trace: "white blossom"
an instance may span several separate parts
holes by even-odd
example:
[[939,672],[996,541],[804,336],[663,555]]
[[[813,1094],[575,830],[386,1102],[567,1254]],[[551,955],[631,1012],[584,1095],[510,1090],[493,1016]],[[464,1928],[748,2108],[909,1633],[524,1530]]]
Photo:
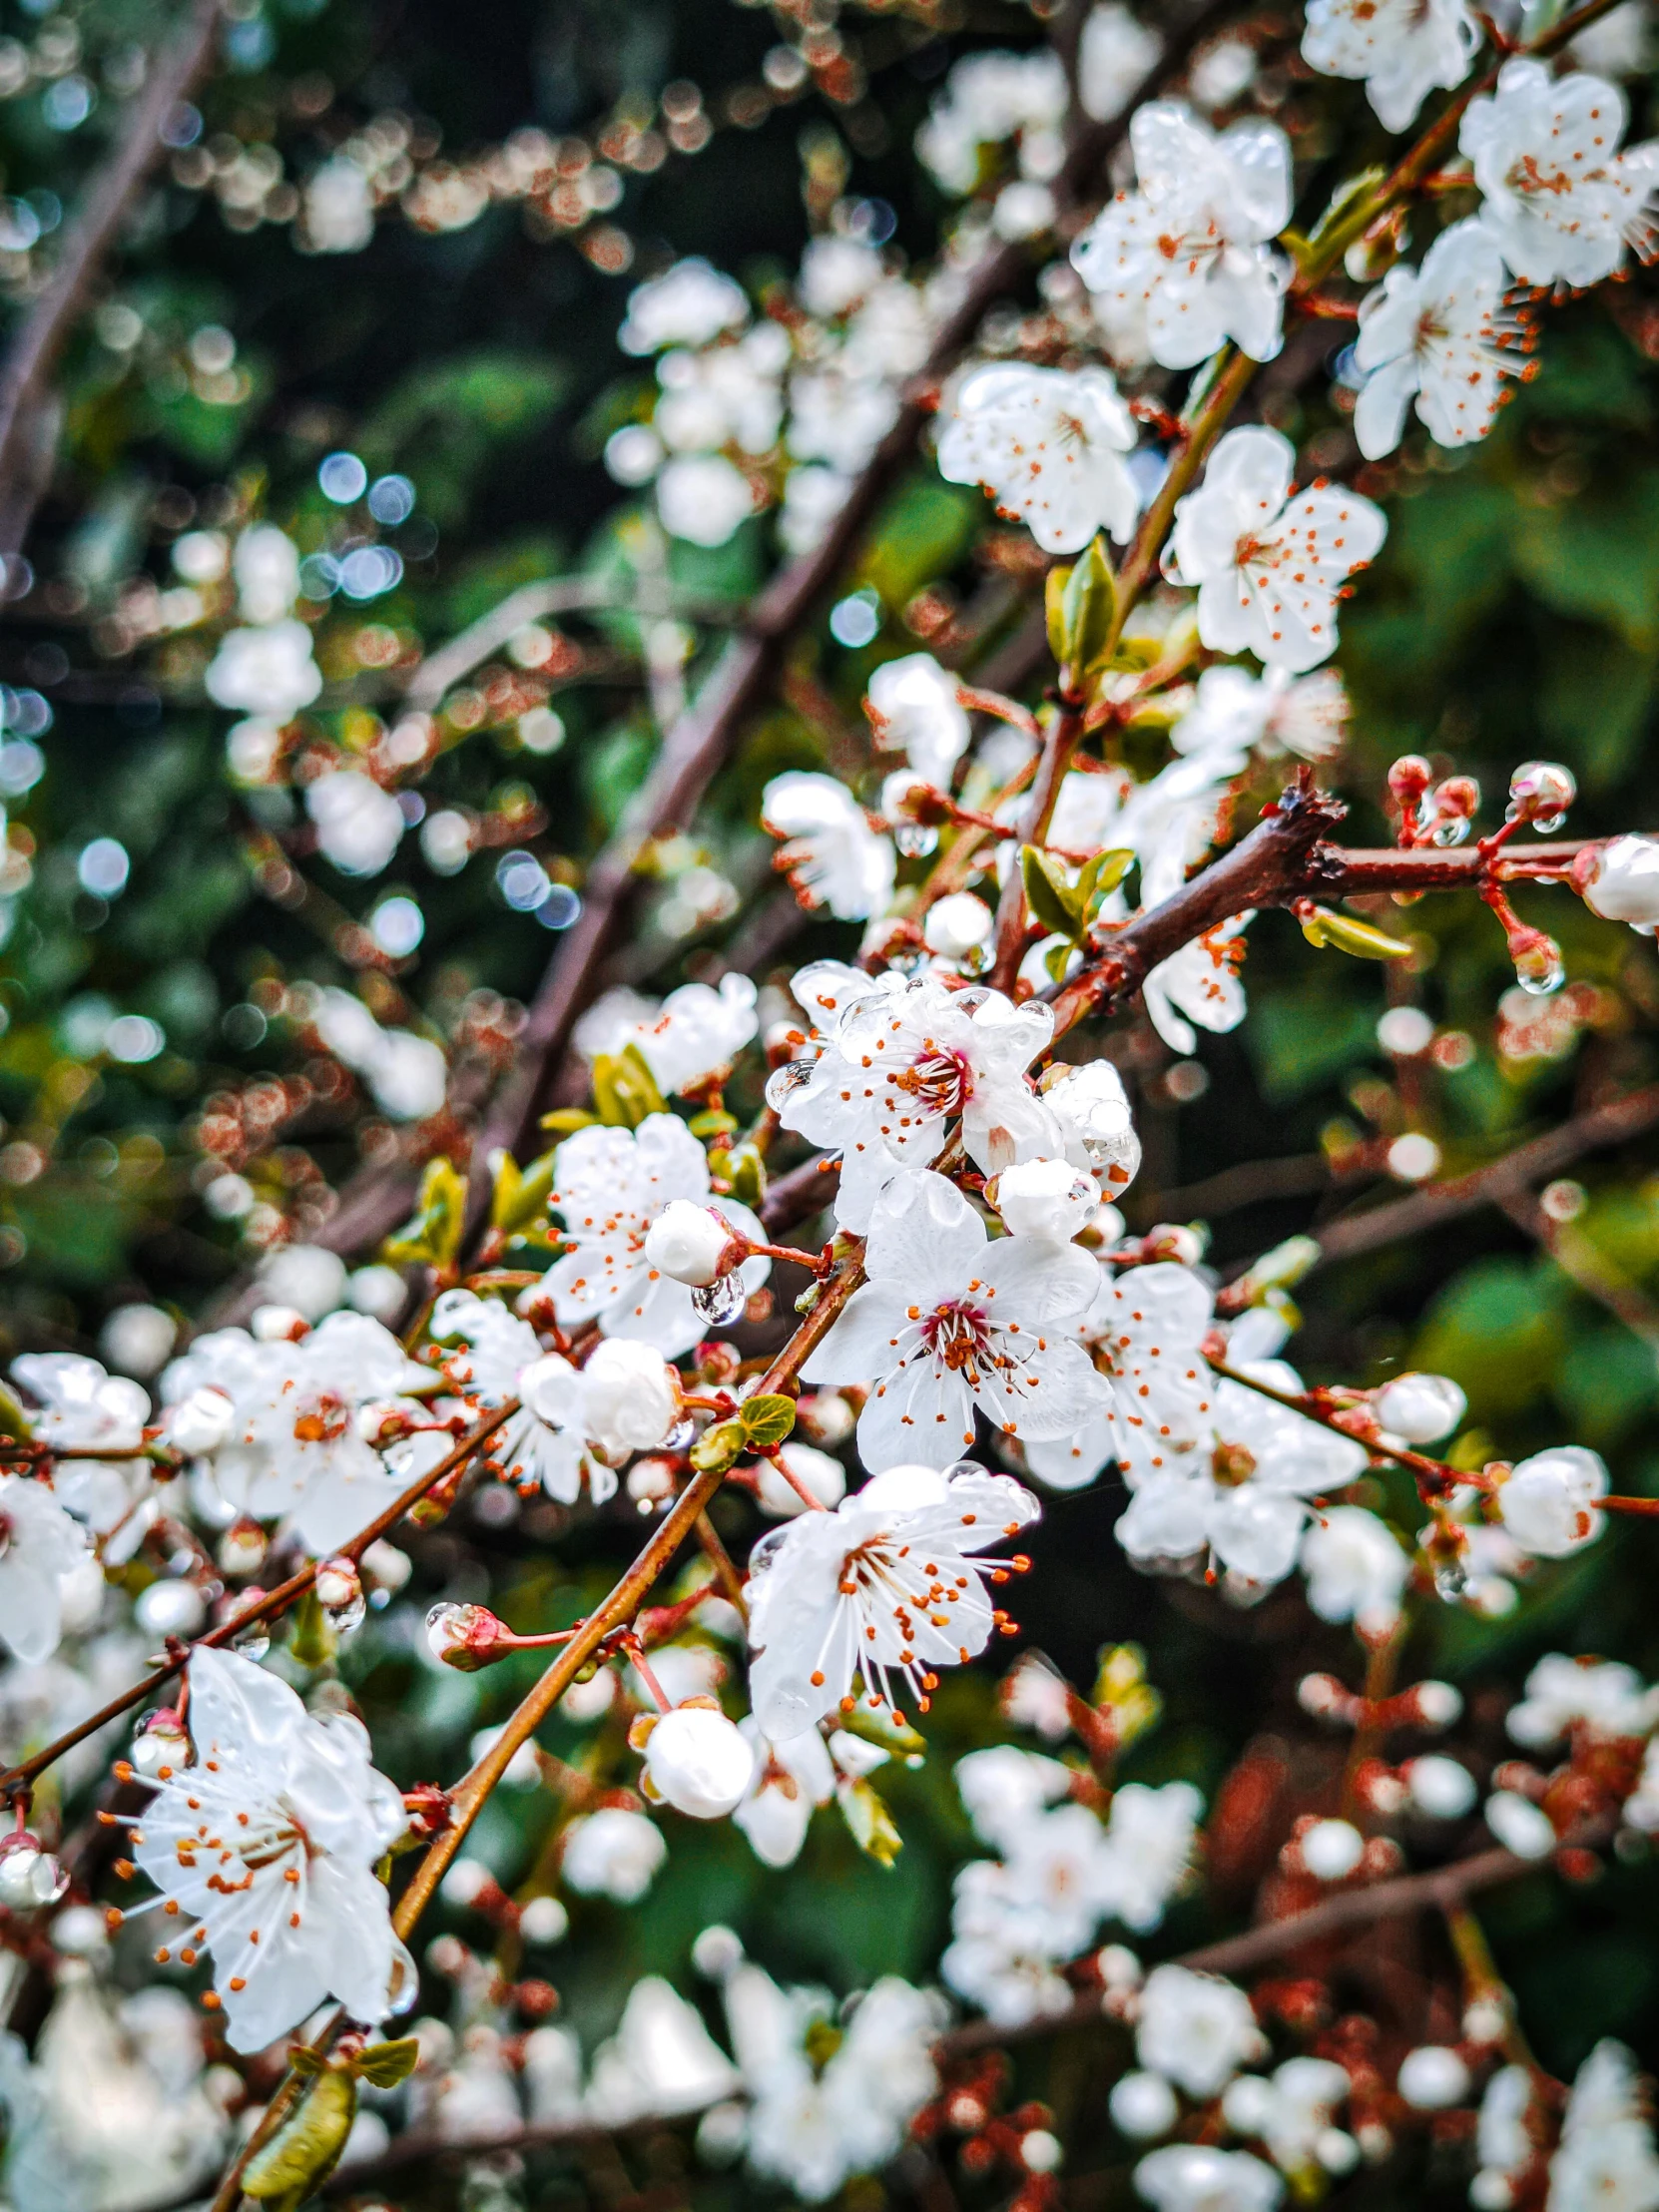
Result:
[[255,626],[278,623],[289,614],[298,595],[300,567],[298,549],[285,532],[272,524],[257,524],[239,534],[231,562],[239,593],[239,611],[244,622]]
[[659,1004],[624,989],[607,993],[580,1019],[574,1036],[578,1047],[588,1058],[619,1054],[630,1045],[636,1046],[663,1092],[687,1092],[728,1068],[758,1031],[757,986],[749,976],[726,974],[715,987],[702,983],[683,984]]
[[709,549],[725,545],[754,511],[755,501],[749,478],[725,455],[704,453],[675,456],[666,463],[655,482],[659,518],[668,535]]
[[[36,1438],[57,1447],[85,1451],[101,1446],[126,1453],[139,1451],[151,1410],[150,1395],[136,1380],[110,1376],[99,1362],[74,1353],[23,1354],[12,1362],[11,1374],[39,1406],[31,1421]],[[153,1469],[143,1457],[60,1459],[54,1469],[53,1490],[58,1502],[102,1540],[102,1554],[116,1564],[129,1557],[143,1536],[154,1511]]]
[[1071,259],[1091,292],[1107,302],[1114,318],[1144,312],[1147,344],[1154,359],[1168,368],[1187,368],[1211,356],[1229,337],[1255,360],[1270,360],[1281,349],[1285,265],[1268,244],[1284,230],[1291,214],[1290,144],[1278,126],[1262,121],[1240,122],[1219,136],[1178,101],[1149,102],[1136,111],[1130,130],[1139,190],[1117,196],[1075,243]]
[[1628,833],[1587,848],[1574,869],[1573,880],[1590,910],[1603,918],[1627,921],[1641,933],[1652,934],[1659,921],[1659,841]]
[[1472,100],[1461,120],[1459,146],[1473,163],[1475,181],[1484,197],[1478,220],[1493,239],[1512,273],[1527,283],[1591,286],[1621,267],[1627,244],[1644,260],[1654,248],[1652,201],[1659,174],[1659,142],[1617,152],[1628,118],[1628,104],[1621,89],[1583,70],[1555,79],[1541,62],[1518,57],[1505,62],[1494,93]]
[[1439,445],[1456,446],[1481,438],[1490,430],[1504,396],[1503,377],[1525,374],[1520,318],[1505,305],[1510,283],[1496,243],[1478,221],[1471,219],[1447,229],[1432,244],[1418,273],[1397,263],[1362,302],[1354,361],[1365,376],[1353,419],[1357,443],[1368,458],[1379,458],[1397,447],[1412,398],[1418,415]]
[[954,766],[966,749],[970,733],[969,717],[957,698],[957,680],[929,654],[920,652],[885,662],[870,677],[866,706],[878,743],[883,749],[902,752],[915,773],[930,785],[948,791]]
[[1238,973],[1245,951],[1245,931],[1254,913],[1250,910],[1227,919],[1186,944],[1150,971],[1143,984],[1143,996],[1149,1020],[1167,1045],[1188,1056],[1198,1048],[1196,1025],[1215,1034],[1229,1033],[1241,1023],[1248,1008],[1244,988]]
[[784,1126],[843,1155],[835,1218],[858,1233],[868,1227],[881,1190],[905,1167],[924,1167],[937,1157],[958,1117],[962,1144],[977,1167],[992,1175],[1022,1159],[1060,1152],[1059,1128],[1023,1073],[1052,1038],[1053,1012],[1039,1001],[1018,1005],[990,989],[951,990],[929,978],[905,983],[890,974],[843,1004],[826,1029],[827,1045],[816,1061],[794,1063],[774,1074],[767,1093]]
[[1100,1177],[1114,1198],[1132,1182],[1141,1164],[1141,1149],[1123,1080],[1111,1062],[1103,1058],[1077,1064],[1057,1064],[1045,1073],[1041,1086],[1041,1098],[1053,1116],[1067,1161]]
[[[616,2032],[595,2054],[583,2112],[591,2124],[612,2128],[648,2116],[667,2116],[700,2109],[741,2087],[740,2073],[709,2034],[698,2011],[661,1976],[648,1975],[630,1989]],[[589,1824],[606,1815],[589,1816]]]
[[565,1833],[560,1869],[565,1884],[582,1895],[605,1896],[618,1903],[633,1904],[644,1896],[667,1856],[667,1846],[658,1827],[642,1814],[622,1807],[608,1806],[573,1820]]
[[344,156],[335,156],[320,164],[306,181],[301,197],[301,234],[305,248],[314,253],[349,254],[362,251],[374,236],[374,198],[366,176],[358,164]]
[[[834,1508],[845,1493],[845,1468],[827,1452],[793,1438],[780,1447],[779,1457],[797,1481],[802,1483],[826,1507]],[[771,1459],[762,1461],[758,1468],[757,1502],[763,1512],[774,1518],[788,1518],[810,1509],[793,1483],[785,1478]]]
[[815,461],[791,469],[786,479],[778,524],[779,538],[785,552],[798,557],[816,550],[824,542],[852,489],[852,477],[839,469]]
[[762,823],[769,833],[784,840],[774,862],[788,877],[802,902],[811,907],[825,906],[839,919],[863,920],[884,910],[892,894],[897,860],[891,840],[873,829],[844,786],[830,776],[793,770],[771,780],[763,792]]
[[290,617],[262,626],[235,629],[225,634],[203,680],[209,695],[218,705],[284,723],[315,700],[322,689],[322,676],[312,656],[311,633],[303,622]]
[[192,1764],[157,1780],[131,1855],[178,1911],[165,1947],[202,1943],[213,1952],[215,1983],[234,2048],[256,2052],[304,2018],[330,1994],[363,2023],[373,2025],[414,1991],[414,1964],[392,1931],[386,1891],[371,1871],[406,1827],[401,1795],[372,1765],[362,1725],[347,1716],[311,1717],[288,1686],[236,1654],[198,1649],[189,1667]]
[[1125,110],[1137,88],[1155,66],[1163,51],[1163,40],[1157,30],[1139,20],[1120,0],[1100,0],[1084,19],[1078,50],[1078,98],[1084,112],[1097,121],[1112,121]]
[[1608,1469],[1598,1455],[1582,1446],[1557,1446],[1518,1462],[1500,1481],[1492,1499],[1501,1525],[1523,1551],[1540,1558],[1564,1558],[1599,1536],[1606,1520],[1595,1501],[1608,1492]]
[[1310,67],[1329,76],[1364,80],[1372,106],[1387,131],[1407,131],[1430,90],[1454,88],[1466,78],[1481,32],[1463,0],[1309,0],[1301,54]]
[[89,1552],[86,1534],[41,1481],[17,1474],[0,1474],[0,1637],[18,1661],[30,1666],[48,1659],[59,1645],[63,1611],[60,1578],[73,1572]]
[[916,135],[915,150],[922,163],[946,190],[964,197],[974,192],[980,181],[983,150],[1029,134],[1043,146],[1064,121],[1067,93],[1063,68],[1053,50],[1041,47],[1024,54],[995,51],[968,54],[953,65],[943,93],[934,100],[928,118]]
[[1647,1737],[1659,1721],[1659,1690],[1646,1689],[1635,1669],[1620,1662],[1600,1662],[1553,1653],[1540,1658],[1527,1676],[1523,1697],[1509,1710],[1505,1725],[1514,1741],[1530,1749],[1544,1749],[1571,1733],[1581,1733],[1593,1742]]
[[1216,2095],[1239,2068],[1261,2055],[1267,2046],[1245,1991],[1221,1977],[1170,1963],[1153,1968],[1140,1994],[1135,2050],[1142,2066],[1161,2074],[1197,2099]]
[[1355,2139],[1332,2130],[1332,2115],[1349,2093],[1352,2084],[1345,2068],[1333,2060],[1299,2055],[1278,2066],[1271,2076],[1241,2075],[1232,2080],[1223,2096],[1222,2117],[1235,2132],[1259,2138],[1282,2171],[1312,2183],[1324,2170],[1344,2171],[1359,2156]]
[[1102,529],[1121,542],[1133,533],[1140,497],[1124,459],[1136,443],[1136,425],[1110,371],[1095,366],[1072,372],[996,362],[972,370],[956,389],[953,408],[938,442],[938,466],[946,481],[980,485],[996,499],[999,512],[1025,522],[1039,547],[1050,553],[1077,553]]
[[305,807],[316,829],[318,850],[342,873],[360,876],[378,875],[394,855],[406,825],[396,797],[382,789],[373,779],[353,769],[329,770],[306,787]]
[[1212,1294],[1190,1269],[1163,1261],[1114,1275],[1099,1270],[1091,1302],[1078,1325],[1078,1333],[1109,1391],[1108,1402],[1088,1421],[1055,1439],[1038,1437],[1026,1443],[1026,1457],[1033,1473],[1054,1488],[1070,1489],[1091,1481],[1107,1462],[1116,1458],[1132,1487],[1180,1467],[1209,1440],[1214,1383],[1202,1347],[1212,1323]]
[[816,1728],[807,1728],[777,1744],[765,1736],[753,1715],[739,1724],[754,1749],[754,1762],[746,1794],[732,1816],[757,1856],[767,1867],[782,1868],[794,1864],[804,1846],[815,1808],[828,1803],[834,1792],[834,1769],[823,1736]]
[[326,985],[317,994],[312,1020],[326,1048],[365,1082],[379,1110],[402,1122],[426,1120],[441,1110],[448,1090],[448,1062],[440,1044],[405,1029],[383,1028],[360,999],[336,986]]
[[1300,673],[1327,659],[1337,644],[1336,603],[1348,578],[1369,563],[1382,543],[1386,527],[1382,511],[1362,495],[1321,484],[1293,493],[1295,449],[1282,433],[1260,425],[1228,431],[1214,449],[1201,487],[1177,502],[1171,569],[1181,583],[1198,587],[1198,623],[1203,642],[1215,652],[1253,651],[1262,662]]
[[1559,2146],[1550,2162],[1546,2212],[1652,2212],[1659,2203],[1659,2163],[1631,2052],[1611,2038],[1597,2043],[1576,2074],[1563,2121]]
[[1034,1158],[1005,1169],[995,1182],[995,1206],[1009,1235],[1033,1237],[1065,1245],[1092,1223],[1099,1207],[1099,1189],[1092,1176],[1061,1160]]
[[923,1450],[940,1457],[972,1442],[975,1412],[1004,1434],[1036,1439],[1071,1433],[1109,1405],[1108,1389],[1075,1340],[1075,1327],[1095,1293],[1099,1269],[1081,1249],[1018,1236],[989,1242],[983,1222],[952,1184],[930,1173],[909,1171],[898,1176],[874,1205],[864,1261],[866,1279],[802,1370],[807,1382],[865,1383],[871,1389],[856,1426],[859,1455],[872,1470],[909,1463]]
[[[708,1203],[709,1171],[706,1153],[681,1120],[671,1115],[654,1113],[633,1130],[595,1125],[579,1131],[558,1147],[551,1207],[562,1217],[568,1250],[549,1272],[545,1282],[562,1325],[596,1319],[606,1336],[634,1339],[671,1359],[688,1350],[707,1333],[708,1323],[693,1305],[691,1290],[650,1266],[643,1248],[652,1223],[673,1198]],[[749,1209],[727,1197],[721,1207],[736,1231],[758,1243],[766,1242],[764,1228]],[[766,1282],[771,1262],[752,1258],[739,1272],[744,1290],[751,1294]]]
[[1409,1574],[1409,1559],[1389,1529],[1378,1516],[1360,1506],[1338,1506],[1318,1515],[1302,1541],[1301,1565],[1307,1577],[1309,1604],[1321,1618],[1331,1621],[1352,1621],[1369,1636],[1386,1632],[1398,1615],[1399,1600]]
[[896,1673],[923,1702],[931,1669],[963,1663],[985,1645],[994,1629],[993,1609],[984,1584],[999,1562],[978,1558],[1037,1516],[1037,1502],[1019,1484],[970,1465],[944,1473],[918,1465],[892,1465],[832,1512],[807,1512],[769,1533],[751,1554],[751,1691],[757,1723],[773,1742],[786,1742],[850,1701],[855,1675],[873,1708],[891,1702],[888,1674]]
[[643,356],[671,345],[699,346],[707,344],[726,330],[743,324],[749,317],[749,303],[740,285],[698,256],[681,260],[663,276],[637,286],[629,295],[627,314],[617,336],[623,351]]

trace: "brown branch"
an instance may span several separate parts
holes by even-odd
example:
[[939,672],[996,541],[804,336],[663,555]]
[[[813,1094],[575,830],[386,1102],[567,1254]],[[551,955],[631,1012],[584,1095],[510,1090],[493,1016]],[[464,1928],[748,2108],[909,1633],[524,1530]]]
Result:
[[133,199],[163,152],[161,132],[170,114],[187,95],[209,64],[220,14],[219,0],[196,0],[177,39],[154,63],[121,139],[107,163],[96,175],[47,284],[32,305],[0,373],[0,556],[11,557],[21,548],[50,475],[55,436],[47,437],[50,378],[108,254],[115,245]]
[[[71,1749],[146,1700],[156,1688],[183,1672],[198,1649],[221,1647],[261,1623],[276,1617],[312,1587],[317,1567],[313,1561],[249,1607],[179,1650],[138,1682],[41,1750],[0,1774],[0,1798],[27,1785]],[[510,1401],[475,1427],[434,1468],[423,1474],[342,1547],[337,1554],[356,1559],[445,1477],[456,1470],[518,1409],[516,1401]]]

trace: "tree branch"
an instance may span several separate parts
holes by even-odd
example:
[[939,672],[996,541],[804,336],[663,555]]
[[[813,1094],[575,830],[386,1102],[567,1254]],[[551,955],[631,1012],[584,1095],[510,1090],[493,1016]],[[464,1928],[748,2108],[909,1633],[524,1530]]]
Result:
[[219,0],[195,0],[177,40],[156,59],[114,154],[95,177],[46,286],[33,303],[0,373],[0,556],[12,557],[23,544],[49,477],[55,437],[45,438],[43,412],[50,404],[48,383],[104,261],[116,241],[131,202],[163,151],[161,129],[209,64],[220,13]]

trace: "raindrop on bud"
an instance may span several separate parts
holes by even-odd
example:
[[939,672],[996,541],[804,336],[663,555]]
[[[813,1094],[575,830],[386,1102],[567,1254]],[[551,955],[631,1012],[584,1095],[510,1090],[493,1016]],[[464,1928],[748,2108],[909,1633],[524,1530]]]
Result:
[[1559,990],[1564,980],[1564,961],[1558,944],[1543,931],[1523,929],[1511,933],[1509,948],[1520,987],[1530,995],[1545,996]]
[[1562,764],[1534,761],[1522,765],[1511,776],[1507,820],[1528,823],[1541,833],[1547,834],[1558,829],[1576,797],[1576,783],[1570,771]]
[[330,1629],[337,1635],[346,1635],[360,1627],[365,1616],[366,1603],[357,1566],[348,1556],[338,1555],[321,1561],[316,1568],[314,1587],[318,1601]]
[[900,855],[909,858],[922,858],[930,856],[937,848],[939,837],[937,828],[916,823],[904,822],[896,826],[893,832],[895,845]]
[[511,1633],[489,1609],[482,1606],[445,1601],[432,1606],[426,1617],[426,1636],[429,1649],[440,1662],[464,1671],[475,1671],[502,1656],[513,1644]]
[[[230,1649],[257,1663],[269,1651],[271,1638],[269,1622],[259,1618],[230,1638]],[[260,1586],[249,1584],[238,1592],[227,1594],[214,1608],[215,1627],[224,1626],[259,1604],[267,1594]]]
[[37,1838],[23,1831],[0,1845],[0,1905],[14,1913],[32,1912],[56,1902],[67,1888],[69,1878],[54,1856],[42,1849]]
[[691,1304],[701,1319],[712,1326],[723,1326],[735,1320],[745,1306],[747,1295],[740,1270],[690,1291]]
[[177,1713],[173,1708],[163,1707],[147,1716],[136,1733],[131,1750],[132,1765],[139,1774],[147,1778],[155,1778],[165,1769],[176,1769],[188,1763],[190,1755],[189,1738]]

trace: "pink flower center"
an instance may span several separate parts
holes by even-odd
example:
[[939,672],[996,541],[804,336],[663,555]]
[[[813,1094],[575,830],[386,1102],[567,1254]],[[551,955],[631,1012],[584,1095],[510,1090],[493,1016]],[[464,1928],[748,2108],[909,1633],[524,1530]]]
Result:
[[963,1053],[928,1046],[911,1064],[892,1078],[895,1087],[913,1097],[928,1113],[946,1115],[959,1113],[972,1092],[971,1071]]
[[995,1365],[988,1317],[983,1310],[959,1301],[939,1305],[921,1324],[923,1341],[934,1358],[948,1369],[962,1374],[971,1386],[976,1380],[979,1368]]
[[332,1443],[346,1433],[351,1424],[352,1407],[346,1399],[334,1392],[323,1390],[315,1393],[295,1415],[292,1428],[296,1440],[308,1443]]

